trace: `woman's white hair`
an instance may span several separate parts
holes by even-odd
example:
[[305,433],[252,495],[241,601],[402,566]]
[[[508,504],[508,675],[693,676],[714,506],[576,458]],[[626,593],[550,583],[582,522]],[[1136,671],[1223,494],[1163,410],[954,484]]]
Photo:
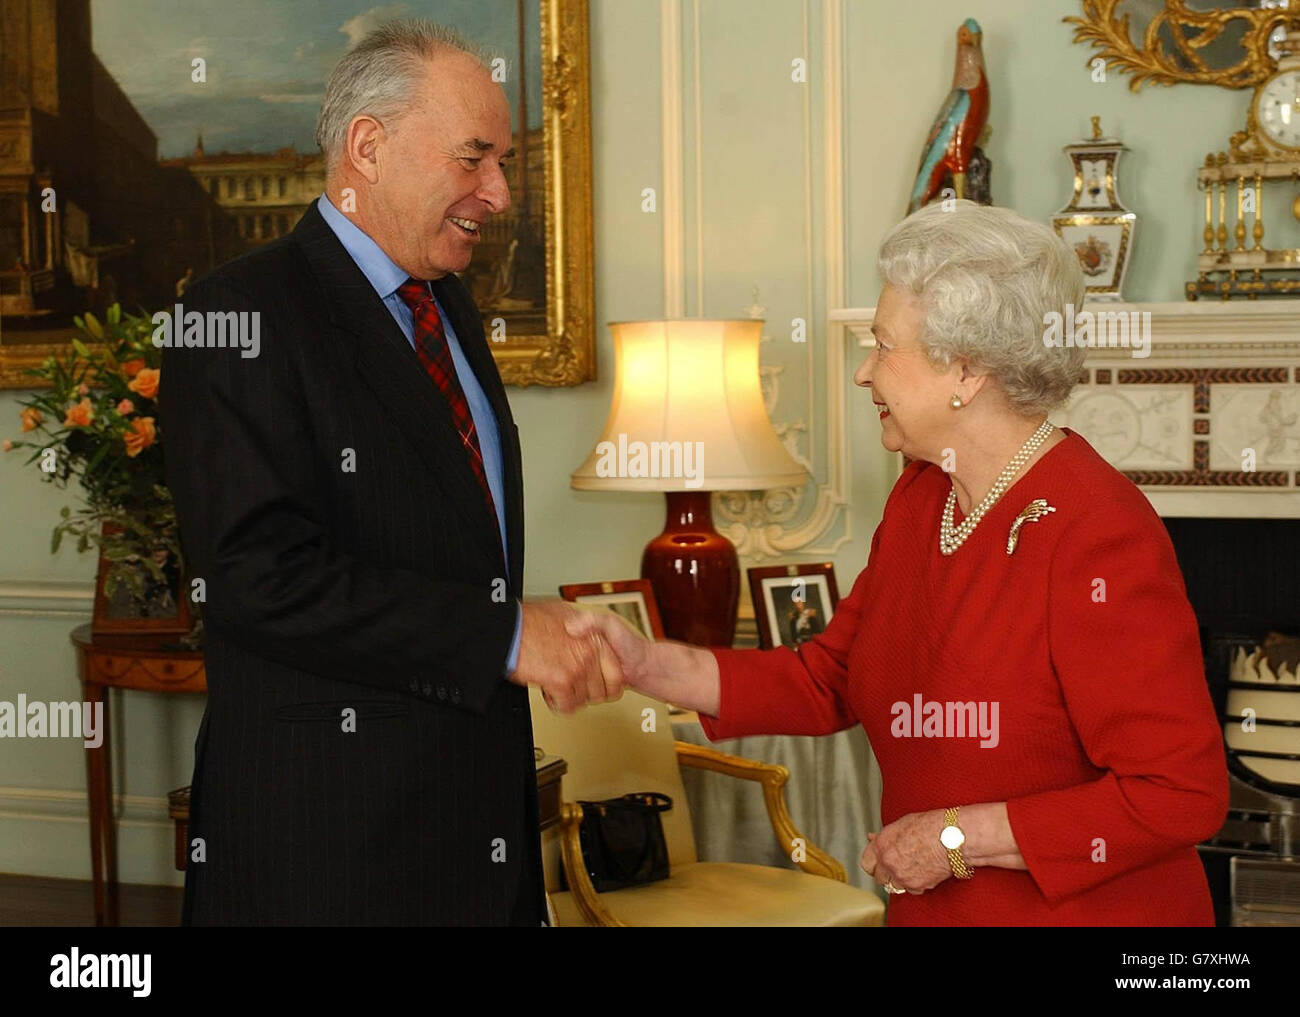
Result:
[[426,61],[448,51],[460,52],[472,57],[485,67],[489,66],[487,54],[451,29],[427,20],[405,19],[387,22],[368,33],[340,60],[330,77],[317,121],[315,138],[325,157],[327,172],[332,169],[342,151],[349,125],[357,115],[367,114],[390,126],[412,106],[425,72]]
[[960,200],[928,204],[895,226],[882,243],[878,263],[881,277],[887,282],[919,296],[926,310],[922,341],[932,365],[944,369],[957,357],[966,357],[974,369],[990,374],[1000,385],[1014,411],[1028,415],[1045,412],[1063,404],[1083,373],[1086,347],[1048,345],[1044,338],[1049,311],[1064,315],[1067,303],[1081,311],[1086,285],[1077,258],[1051,228],[1025,218],[1010,209]]

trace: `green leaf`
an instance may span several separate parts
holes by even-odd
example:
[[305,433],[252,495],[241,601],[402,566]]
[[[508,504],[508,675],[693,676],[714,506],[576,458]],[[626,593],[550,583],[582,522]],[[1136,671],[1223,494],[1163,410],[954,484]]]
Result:
[[76,338],[72,338],[71,344],[78,354],[84,358],[90,358],[91,355],[89,350],[82,341]]
[[57,553],[61,544],[63,533],[61,528],[57,527],[53,531],[51,543],[51,553]]
[[117,325],[121,319],[121,311],[120,304],[115,302],[107,310],[106,318],[109,324],[113,325]]
[[93,471],[104,458],[112,446],[108,442],[104,442],[96,451],[84,468],[87,473]]

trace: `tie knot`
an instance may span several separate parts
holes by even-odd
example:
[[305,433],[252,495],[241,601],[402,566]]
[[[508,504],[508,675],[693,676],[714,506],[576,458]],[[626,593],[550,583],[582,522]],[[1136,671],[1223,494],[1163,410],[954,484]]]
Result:
[[417,280],[409,278],[398,289],[398,293],[407,305],[414,311],[423,303],[433,299],[427,282]]

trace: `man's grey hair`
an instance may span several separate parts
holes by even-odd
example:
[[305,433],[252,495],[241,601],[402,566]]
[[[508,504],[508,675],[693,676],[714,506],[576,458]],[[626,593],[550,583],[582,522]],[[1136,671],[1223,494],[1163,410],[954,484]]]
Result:
[[388,126],[401,117],[413,103],[425,72],[426,61],[442,53],[453,51],[469,55],[485,68],[489,67],[489,57],[481,48],[469,42],[454,30],[428,20],[404,19],[385,23],[365,35],[338,63],[330,77],[317,121],[315,138],[325,157],[327,173],[332,170],[341,154],[351,120],[362,114],[371,116]]
[[1063,404],[1081,376],[1088,349],[1078,346],[1049,346],[1044,340],[1048,311],[1064,315],[1067,303],[1082,311],[1087,286],[1075,253],[1048,227],[1006,208],[985,206],[966,200],[928,205],[897,224],[883,240],[878,261],[881,278],[920,297],[927,312],[921,340],[931,364],[942,370],[956,357],[966,357],[976,370],[988,372],[1000,385],[1014,411],[1028,415],[1048,411]]

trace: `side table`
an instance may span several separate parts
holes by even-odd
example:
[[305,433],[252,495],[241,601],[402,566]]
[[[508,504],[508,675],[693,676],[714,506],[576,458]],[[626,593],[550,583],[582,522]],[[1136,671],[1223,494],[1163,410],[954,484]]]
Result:
[[180,646],[174,634],[102,635],[93,637],[89,623],[75,628],[70,637],[78,652],[78,672],[84,702],[103,705],[103,731],[99,746],[86,749],[87,779],[95,924],[115,926],[119,923],[119,900],[116,825],[114,817],[111,760],[111,715],[104,690],[114,688],[169,693],[206,693],[206,680],[203,653]]

